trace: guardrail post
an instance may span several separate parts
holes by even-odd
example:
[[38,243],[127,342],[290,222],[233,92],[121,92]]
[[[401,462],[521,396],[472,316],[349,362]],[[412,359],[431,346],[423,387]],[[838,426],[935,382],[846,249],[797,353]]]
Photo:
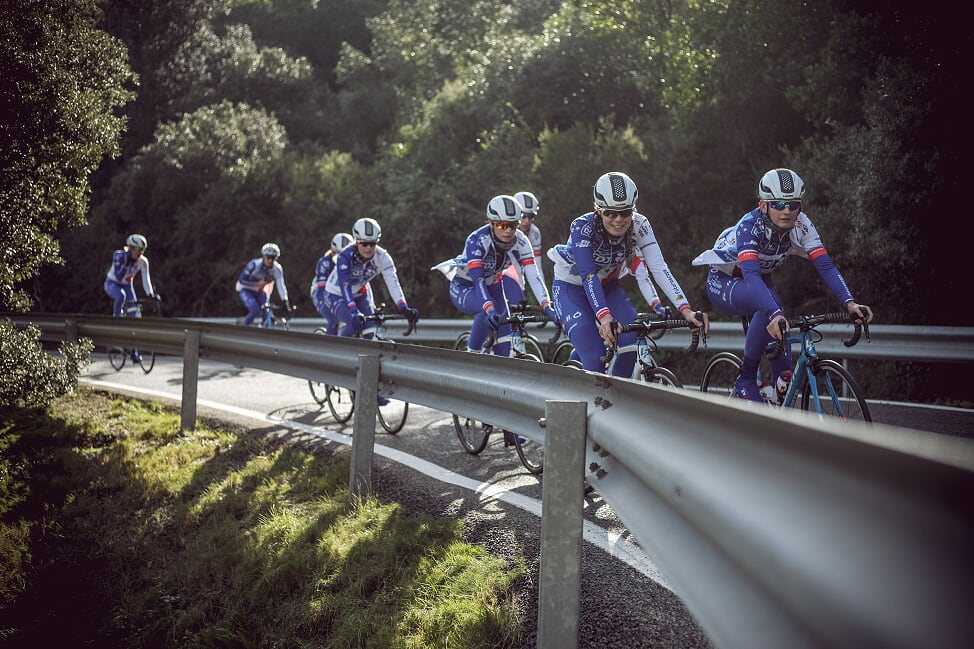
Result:
[[542,649],[574,649],[578,646],[581,552],[583,524],[585,441],[587,427],[586,404],[582,402],[548,400],[546,404],[546,424],[542,494],[542,520],[539,589],[538,647]]
[[197,410],[198,382],[200,335],[200,331],[196,329],[186,329],[185,333],[183,359],[183,370],[181,408],[181,430],[186,431],[195,429]]
[[377,412],[377,391],[379,375],[379,356],[375,354],[359,356],[359,362],[355,400],[351,454],[349,488],[350,502],[355,503],[371,494],[371,469],[373,460],[376,418]]
[[65,337],[67,341],[73,342],[78,340],[78,329],[77,320],[70,318],[65,319]]

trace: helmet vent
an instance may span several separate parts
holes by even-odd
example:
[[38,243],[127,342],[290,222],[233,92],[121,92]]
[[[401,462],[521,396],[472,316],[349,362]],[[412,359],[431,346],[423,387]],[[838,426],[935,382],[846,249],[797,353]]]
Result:
[[614,202],[625,202],[627,198],[626,191],[626,185],[624,179],[620,176],[612,174],[609,178]]
[[792,173],[787,170],[779,169],[777,172],[781,189],[783,194],[793,194],[795,190]]

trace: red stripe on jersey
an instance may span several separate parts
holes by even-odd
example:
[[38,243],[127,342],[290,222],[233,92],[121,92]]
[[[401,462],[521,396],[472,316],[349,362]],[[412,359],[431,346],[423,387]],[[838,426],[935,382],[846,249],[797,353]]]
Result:
[[738,262],[751,261],[759,261],[759,257],[758,252],[754,251],[746,250],[744,251],[740,251],[738,255]]
[[822,246],[810,250],[808,254],[810,259],[813,260],[824,255],[828,254],[826,249]]

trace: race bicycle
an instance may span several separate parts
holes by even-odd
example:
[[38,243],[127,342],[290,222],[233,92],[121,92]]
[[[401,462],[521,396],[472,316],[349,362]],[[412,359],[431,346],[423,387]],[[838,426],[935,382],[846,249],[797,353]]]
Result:
[[[511,313],[500,321],[500,325],[511,324],[511,333],[498,339],[496,335],[496,331],[492,331],[480,353],[489,354],[495,345],[510,340],[510,357],[519,359],[542,362],[542,357],[535,353],[528,352],[524,342],[527,335],[525,329],[528,323],[547,323],[550,318],[539,308],[522,304],[511,307]],[[476,455],[484,450],[494,429],[493,425],[457,415],[453,415],[455,430],[462,446],[466,452]],[[510,431],[503,430],[505,447],[513,445],[523,466],[532,474],[539,475],[543,472],[543,445]],[[458,336],[454,348],[458,350],[467,350],[468,331]],[[560,327],[555,336],[560,335]]]
[[[355,391],[341,386],[335,386],[308,380],[309,388],[314,399],[320,405],[327,405],[334,419],[339,423],[345,423],[352,417],[354,410]],[[390,434],[396,434],[401,431],[405,424],[409,407],[408,402],[380,397],[377,414],[380,425]],[[376,323],[375,340],[383,342],[396,342],[385,337],[385,321],[392,319],[408,319],[405,315],[384,313],[385,304],[379,304],[373,314],[360,316],[364,323]],[[416,320],[410,320],[404,336],[408,336],[416,330]],[[325,327],[319,327],[314,330],[315,334],[328,335]],[[360,331],[356,337],[361,337]]]
[[[637,353],[632,378],[643,382],[656,384],[664,387],[683,388],[683,384],[670,369],[658,365],[652,353],[659,350],[655,342],[664,331],[680,328],[691,328],[691,341],[683,352],[691,353],[697,349],[702,335],[701,329],[686,319],[654,319],[656,314],[640,313],[632,323],[624,324],[613,321],[612,326],[616,334],[635,332],[637,336],[634,344]],[[606,366],[605,373],[611,375],[613,367],[620,353],[631,350],[632,345],[619,349],[616,344],[607,348],[605,356],[600,359]],[[703,321],[703,314],[699,310],[695,315],[698,321]],[[706,346],[705,335],[703,339]]]
[[[556,344],[552,347],[552,351],[547,361],[553,364],[573,366],[577,368],[581,367],[581,363],[571,356],[574,351],[574,346],[570,339],[566,339]],[[658,328],[648,334],[648,338],[653,341],[658,340],[664,335],[667,330],[666,328]],[[637,319],[642,320],[653,320],[662,318],[655,312],[650,313],[641,313],[637,314]],[[665,309],[665,313],[662,317],[663,320],[669,320],[674,319],[671,307],[667,306]],[[653,344],[653,350],[655,351],[659,349]]]
[[[846,313],[828,313],[819,315],[803,315],[789,322],[791,331],[798,331],[770,344],[765,356],[772,360],[796,342],[799,346],[797,358],[793,364],[792,376],[783,395],[777,397],[774,390],[761,390],[766,402],[777,407],[799,407],[804,411],[814,410],[819,417],[832,416],[847,420],[871,421],[871,415],[861,389],[849,371],[841,363],[819,357],[814,344],[823,339],[823,334],[815,328],[824,323],[851,324],[854,328],[852,336],[842,342],[847,348],[857,344],[863,334],[869,339],[868,324],[855,322],[856,317]],[[739,356],[729,352],[721,352],[712,357],[705,368],[700,387],[701,391],[734,398],[734,385],[743,365]],[[757,379],[759,385],[768,384],[759,367]],[[782,332],[788,326],[782,323]],[[746,330],[747,320],[742,318]]]
[[[119,347],[108,347],[107,352],[108,359],[111,365],[116,371],[120,371],[124,366],[127,359],[131,358],[132,362],[138,364],[146,375],[153,370],[156,358],[156,351],[150,351],[143,353],[139,349]],[[156,296],[155,298],[144,298],[125,301],[123,308],[129,317],[143,318],[143,312],[146,306],[154,313],[150,314],[156,317],[161,316],[161,300]]]

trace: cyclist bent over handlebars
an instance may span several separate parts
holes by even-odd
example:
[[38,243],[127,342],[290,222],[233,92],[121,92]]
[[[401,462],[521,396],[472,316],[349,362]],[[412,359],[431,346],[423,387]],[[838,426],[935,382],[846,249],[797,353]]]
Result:
[[[782,301],[772,282],[771,273],[782,265],[790,255],[799,255],[810,259],[822,279],[857,322],[870,323],[874,316],[870,308],[855,301],[844,279],[830,258],[815,227],[801,208],[806,186],[793,170],[778,168],[766,172],[759,181],[757,189],[758,206],[720,234],[711,250],[704,251],[693,260],[693,265],[709,265],[707,292],[712,303],[723,311],[749,318],[741,371],[735,385],[735,393],[739,398],[763,402],[756,380],[761,357],[772,338],[781,339],[787,332],[781,333],[780,322],[787,323],[782,306]],[[771,385],[775,384],[782,373],[791,369],[791,355],[785,352],[771,362]]]

